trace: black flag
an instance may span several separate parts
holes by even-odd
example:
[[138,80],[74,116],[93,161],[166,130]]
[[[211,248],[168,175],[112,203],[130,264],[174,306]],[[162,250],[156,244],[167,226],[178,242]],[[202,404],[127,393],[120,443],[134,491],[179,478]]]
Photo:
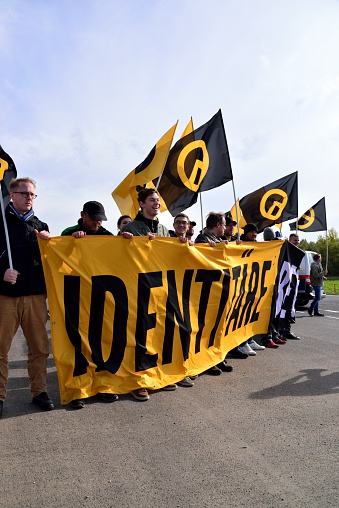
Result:
[[0,172],[1,190],[5,208],[10,200],[10,195],[9,186],[12,179],[17,177],[17,173],[15,165],[11,157],[3,150],[0,145]]
[[153,181],[172,216],[190,207],[197,201],[198,193],[215,188],[233,179],[231,165],[221,111],[220,109],[207,123],[178,140],[171,150],[161,178]]
[[326,231],[327,229],[326,211],[325,202],[325,197],[321,198],[314,206],[309,209],[299,218],[297,222],[289,223],[290,230],[295,230],[297,229],[301,231],[309,232]]
[[242,214],[247,223],[255,223],[260,233],[265,228],[295,218],[298,214],[298,188],[297,171],[261,188],[242,198],[239,203]]

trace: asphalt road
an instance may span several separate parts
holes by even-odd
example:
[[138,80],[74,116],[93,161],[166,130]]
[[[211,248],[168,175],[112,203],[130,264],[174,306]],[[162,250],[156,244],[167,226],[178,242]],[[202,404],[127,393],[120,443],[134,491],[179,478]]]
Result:
[[[265,350],[246,360],[233,360],[234,371],[216,378],[203,375],[197,379],[193,388],[179,388],[174,392],[153,392],[148,402],[139,402],[126,395],[113,404],[90,403],[82,410],[76,412],[58,404],[56,410],[48,413],[39,412],[30,402],[25,361],[25,343],[19,331],[11,349],[9,389],[1,425],[0,507],[4,508],[153,507],[165,508],[186,507],[292,507],[339,507],[338,471],[339,329],[339,296],[328,297],[320,303],[325,318],[309,317],[305,309],[298,311],[294,331],[302,336],[302,340],[289,342],[277,350]],[[49,364],[49,394],[58,402],[57,374],[51,357]]]

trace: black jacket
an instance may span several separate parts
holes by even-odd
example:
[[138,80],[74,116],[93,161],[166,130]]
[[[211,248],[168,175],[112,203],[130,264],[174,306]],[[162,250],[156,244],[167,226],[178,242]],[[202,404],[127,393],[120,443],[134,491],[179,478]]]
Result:
[[16,216],[8,205],[5,212],[6,216],[13,264],[13,268],[20,273],[15,284],[8,283],[3,280],[4,273],[9,267],[9,263],[7,247],[2,217],[0,212],[0,294],[6,296],[15,297],[32,295],[45,294],[46,290],[39,248],[37,238],[34,229],[40,231],[44,230],[49,231],[47,224],[42,222],[35,216],[26,222],[24,222]]

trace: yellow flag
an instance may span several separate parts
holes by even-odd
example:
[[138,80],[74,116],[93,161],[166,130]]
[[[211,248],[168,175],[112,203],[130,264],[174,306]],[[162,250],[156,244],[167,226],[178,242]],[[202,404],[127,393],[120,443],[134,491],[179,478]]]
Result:
[[133,219],[139,210],[139,204],[137,200],[137,186],[143,187],[152,180],[160,176],[165,166],[172,142],[178,121],[176,124],[169,129],[156,144],[143,162],[132,171],[125,178],[111,194],[116,203],[122,215],[130,215]]

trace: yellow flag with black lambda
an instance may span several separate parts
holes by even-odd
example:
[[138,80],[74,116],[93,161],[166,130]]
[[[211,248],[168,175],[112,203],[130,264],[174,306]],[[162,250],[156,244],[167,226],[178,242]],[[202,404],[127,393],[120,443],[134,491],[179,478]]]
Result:
[[290,230],[298,230],[306,232],[311,232],[326,231],[327,229],[326,209],[325,204],[325,197],[324,197],[310,208],[299,218],[297,222],[289,223]]
[[298,217],[298,185],[297,172],[286,176],[251,193],[242,198],[239,203],[243,216],[247,223],[254,223],[258,228],[259,232],[263,231],[265,227],[267,227],[284,222],[288,220]]
[[5,207],[10,202],[10,193],[9,186],[12,179],[17,177],[17,171],[14,163],[11,157],[5,152],[0,145],[0,172],[1,190]]
[[139,204],[137,200],[137,188],[146,186],[147,183],[161,175],[165,166],[178,122],[169,129],[156,144],[142,163],[140,164],[132,171],[125,178],[111,194],[116,203],[122,215],[130,215],[133,219],[139,211]]
[[159,183],[154,181],[154,185],[158,188],[159,192],[172,216],[183,211],[196,203],[199,192],[203,192],[217,187],[233,179],[232,171],[221,111],[220,109],[208,122],[178,140],[171,150],[164,170]]

